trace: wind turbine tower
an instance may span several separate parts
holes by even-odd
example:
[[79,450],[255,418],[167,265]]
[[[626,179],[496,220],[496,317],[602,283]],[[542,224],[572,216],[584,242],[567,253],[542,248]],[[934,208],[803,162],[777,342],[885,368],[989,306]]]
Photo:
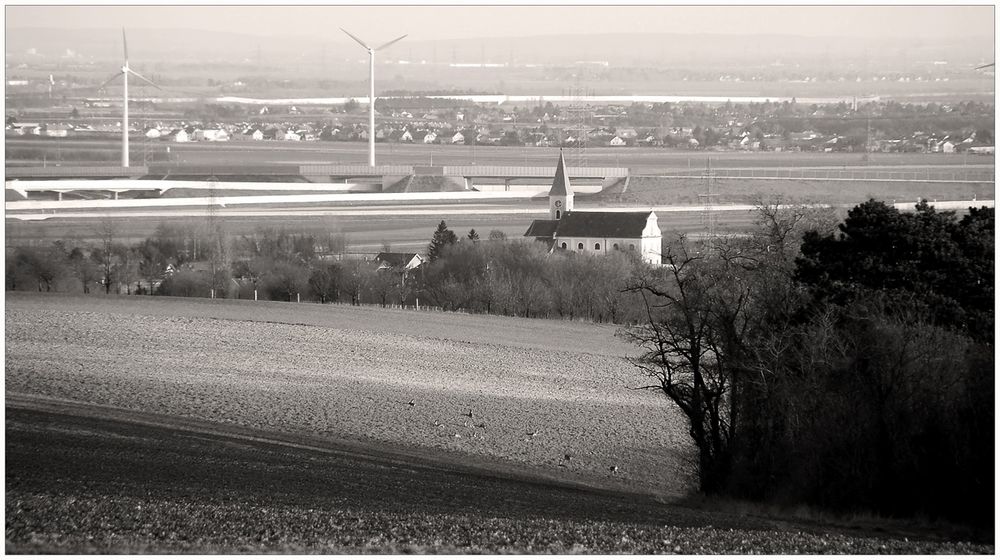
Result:
[[369,165],[375,167],[375,87],[374,82],[375,60],[375,53],[382,50],[406,37],[408,35],[403,35],[376,48],[371,48],[359,38],[342,28],[340,29],[353,39],[369,52],[369,82],[370,87],[369,102]]
[[127,43],[124,27],[122,30],[123,42],[123,49],[124,61],[120,71],[104,82],[98,89],[102,89],[108,84],[119,76],[123,76],[123,106],[122,129],[122,167],[129,167],[129,128],[128,119],[129,115],[128,108],[129,101],[128,92],[128,75],[130,74],[158,89],[163,89],[147,78],[130,69],[128,60]]

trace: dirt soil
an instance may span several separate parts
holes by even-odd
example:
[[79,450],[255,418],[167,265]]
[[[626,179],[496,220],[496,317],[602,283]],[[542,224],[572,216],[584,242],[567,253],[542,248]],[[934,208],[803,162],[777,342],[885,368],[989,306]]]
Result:
[[125,297],[6,294],[6,551],[10,553],[263,552],[719,552],[986,553],[992,546],[936,539],[906,526],[835,526],[678,506],[693,484],[683,418],[656,394],[628,389],[642,381],[621,357],[630,350],[609,327],[581,323],[316,305]]
[[192,300],[148,297],[42,297],[10,293],[6,311],[6,390],[264,429],[432,448],[536,467],[604,484],[676,496],[691,488],[690,450],[682,418],[659,394],[628,389],[645,382],[623,358],[632,349],[614,337],[614,327],[555,321],[536,322],[497,317],[299,304]]

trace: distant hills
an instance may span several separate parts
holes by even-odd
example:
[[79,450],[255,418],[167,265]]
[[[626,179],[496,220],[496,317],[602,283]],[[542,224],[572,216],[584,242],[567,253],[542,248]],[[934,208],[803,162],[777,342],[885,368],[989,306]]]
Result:
[[[602,61],[614,66],[726,67],[731,66],[814,65],[820,67],[911,65],[946,61],[951,65],[966,65],[993,60],[993,37],[968,37],[955,40],[930,39],[806,37],[794,35],[652,34],[586,34],[452,40],[437,40],[433,29],[415,29],[408,38],[385,52],[387,58],[439,64],[460,63],[567,64],[579,61]],[[333,64],[365,58],[364,52],[334,27],[329,37],[302,36],[271,29],[269,35],[247,32],[209,32],[186,29],[128,29],[130,58],[148,63],[193,61],[262,64]],[[69,53],[82,60],[118,60],[121,52],[121,29],[86,30],[39,27],[6,29],[6,62],[24,62],[34,58],[69,58]],[[372,43],[390,39],[370,32]]]

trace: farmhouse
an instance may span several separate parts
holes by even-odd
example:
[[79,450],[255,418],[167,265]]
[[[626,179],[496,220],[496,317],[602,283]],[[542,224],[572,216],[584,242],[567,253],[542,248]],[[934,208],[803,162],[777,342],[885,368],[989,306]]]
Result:
[[417,253],[407,253],[381,252],[376,255],[374,260],[379,263],[378,270],[391,269],[399,271],[408,271],[416,268],[422,265],[426,259]]
[[574,194],[566,170],[564,158],[561,153],[553,183],[549,193],[550,219],[533,221],[524,235],[549,244],[552,250],[562,250],[593,254],[607,254],[618,251],[638,252],[644,261],[654,264],[660,264],[662,235],[657,223],[657,216],[651,211],[624,212],[620,211],[573,211]]

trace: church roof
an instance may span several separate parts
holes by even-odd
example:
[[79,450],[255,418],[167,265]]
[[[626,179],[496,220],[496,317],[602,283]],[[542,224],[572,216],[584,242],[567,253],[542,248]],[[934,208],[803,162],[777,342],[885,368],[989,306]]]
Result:
[[630,212],[594,212],[590,211],[580,212],[569,211],[565,213],[557,223],[556,237],[640,238],[652,211]]
[[567,196],[573,194],[569,179],[566,171],[566,167],[562,151],[560,151],[560,157],[557,166],[552,186],[549,192],[549,196]]
[[551,239],[554,235],[559,224],[559,220],[534,220],[529,227],[523,236],[527,237],[546,238]]

